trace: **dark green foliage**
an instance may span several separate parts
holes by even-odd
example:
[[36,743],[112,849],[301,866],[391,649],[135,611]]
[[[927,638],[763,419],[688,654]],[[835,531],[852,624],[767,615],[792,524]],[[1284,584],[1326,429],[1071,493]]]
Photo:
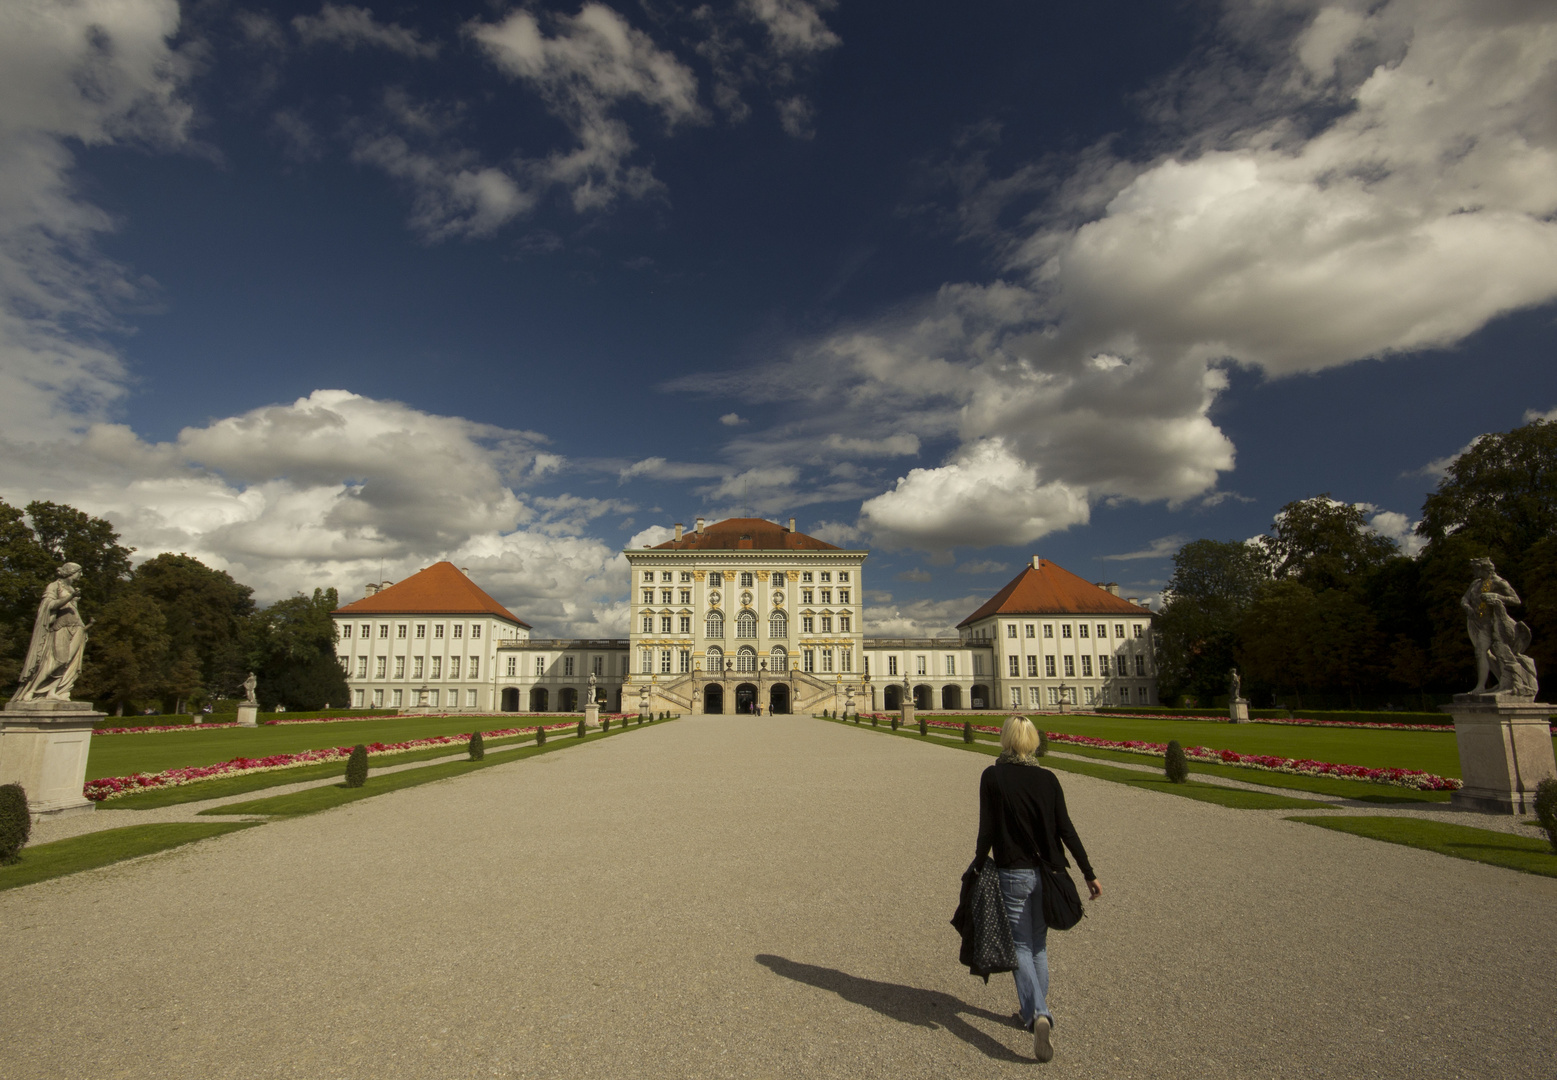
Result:
[[1541,827],[1546,833],[1553,850],[1557,853],[1557,780],[1549,777],[1539,782],[1536,788],[1534,806],[1536,817]]
[[891,730],[896,731],[899,725],[899,719],[897,716],[893,716],[890,721]]
[[1349,587],[1367,577],[1399,553],[1395,542],[1371,530],[1363,509],[1334,500],[1327,492],[1314,497],[1293,501],[1282,507],[1269,535],[1261,539],[1274,579],[1295,581],[1317,592]]
[[586,734],[586,726],[584,718],[580,718],[577,724],[576,731],[576,738],[584,738]]
[[[187,555],[163,553],[136,567],[131,576],[130,589],[153,600],[163,612],[171,655],[177,662],[190,655],[197,669],[193,682],[199,687],[232,689],[245,678],[244,632],[255,609],[251,588]],[[190,695],[187,678],[173,677],[163,695]]]
[[12,783],[0,786],[0,864],[13,863],[19,859],[19,853],[30,837],[31,822],[25,792],[21,785]]
[[363,787],[368,775],[368,752],[365,744],[357,744],[352,750],[349,756],[346,767],[344,786],[354,788]]
[[[636,718],[636,722],[638,726],[642,726],[644,719],[642,714],[638,714]],[[624,724],[625,726],[625,719]]]
[[165,679],[169,643],[164,614],[153,600],[134,592],[121,592],[101,607],[91,630],[91,643],[86,652],[79,689],[82,696],[101,704],[108,711],[120,715],[135,702],[159,694]]
[[966,744],[972,744],[975,740],[973,729],[971,721],[965,721],[962,730],[962,741]]
[[1165,776],[1171,783],[1186,783],[1189,773],[1188,762],[1181,744],[1176,740],[1170,740],[1166,747],[1165,760]]
[[[1049,740],[1048,733],[1041,726],[1038,729],[1039,742],[1036,751],[1036,756],[1043,757],[1047,755],[1049,748]],[[971,738],[966,741],[972,741]]]
[[544,726],[537,726],[535,733],[536,746],[545,745],[547,734]]
[[326,704],[343,705],[349,700],[347,678],[335,654],[335,628],[329,614],[339,605],[335,588],[325,590],[315,589],[311,597],[299,594],[272,605],[249,621],[249,661],[259,680],[258,695],[263,711],[272,711],[278,703],[290,709],[319,709]]
[[484,760],[484,744],[482,733],[478,731],[472,733],[469,741],[468,750],[469,760],[475,761]]
[[920,736],[926,736],[928,733],[927,721],[922,716],[918,722]]
[[1264,553],[1240,541],[1197,540],[1183,546],[1174,557],[1175,571],[1168,585],[1174,600],[1157,619],[1159,690],[1165,698],[1187,693],[1206,698],[1226,692],[1227,672],[1236,662],[1237,633],[1241,617],[1268,576]]
[[873,714],[872,717],[872,726],[879,726],[879,715]]
[[603,716],[600,721],[601,729],[602,733],[608,732],[610,728],[610,720],[608,716]]

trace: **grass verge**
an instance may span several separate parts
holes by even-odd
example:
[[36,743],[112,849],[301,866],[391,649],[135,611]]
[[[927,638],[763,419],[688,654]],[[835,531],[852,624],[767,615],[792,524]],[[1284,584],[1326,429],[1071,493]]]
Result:
[[[155,789],[106,801],[101,805],[108,809],[146,810],[193,802],[199,802],[291,784],[340,776],[344,768],[344,758],[338,761],[294,768],[235,775],[178,786]],[[370,768],[384,768],[463,753],[462,745],[457,743],[370,759]],[[534,741],[533,734],[486,741],[486,751],[502,750],[515,744]]]
[[1557,855],[1546,841],[1502,832],[1437,821],[1381,816],[1298,816],[1286,819],[1354,835],[1436,852],[1445,855],[1544,876],[1557,877]]
[[[1312,809],[1326,804],[1265,793],[1193,782],[1178,784],[1169,783],[1164,776],[1117,768],[1099,763],[1064,760],[1048,757],[1042,760],[1044,766],[1058,772],[1074,773],[1142,789],[1160,792],[1237,809]],[[981,741],[970,744],[954,741],[937,740],[937,744],[992,757],[999,756],[999,745]],[[919,736],[916,729],[892,731],[882,727],[873,728],[862,724],[858,728],[882,734],[924,742],[930,739]],[[852,721],[830,720],[826,721],[856,728]]]
[[[572,735],[551,735],[544,746],[531,745],[495,758],[490,757],[481,761],[457,761],[396,773],[371,774],[363,787],[348,788],[341,784],[323,786],[293,793],[210,808],[199,812],[203,816],[242,815],[259,814],[275,816],[294,816],[318,812],[362,799],[459,776],[482,769],[557,751],[579,744],[617,737],[629,728],[614,727],[609,733],[592,732],[581,740]],[[336,765],[337,774],[344,768]]]
[[210,837],[251,827],[262,822],[180,822],[126,826],[24,848],[19,862],[0,867],[0,890],[18,887],[170,849]]

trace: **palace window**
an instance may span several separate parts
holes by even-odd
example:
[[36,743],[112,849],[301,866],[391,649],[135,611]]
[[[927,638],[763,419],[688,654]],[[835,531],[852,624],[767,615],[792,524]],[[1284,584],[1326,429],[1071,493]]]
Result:
[[814,603],[814,590],[807,589],[803,589],[801,595],[801,602],[804,604],[809,604]]
[[754,584],[754,575],[750,572],[741,572],[740,577],[740,587],[745,588],[751,588]]
[[653,649],[644,648],[640,650],[640,672],[644,674],[651,674],[653,671]]
[[1046,639],[1051,639],[1054,637],[1052,624],[1043,624],[1043,637]]
[[692,603],[692,590],[688,589],[681,589],[679,592],[679,603],[685,605]]
[[1061,637],[1064,639],[1070,639],[1072,636],[1072,628],[1070,624],[1063,624],[1061,627]]
[[352,636],[352,624],[342,624],[341,627],[340,637],[343,639],[350,639]]
[[394,675],[394,679],[403,679],[405,674],[405,656],[395,656]]
[[850,573],[847,571],[843,571],[838,574],[838,581],[841,583],[846,583],[850,581]]
[[602,676],[604,673],[604,657],[596,655],[592,659],[592,672],[597,676]]
[[775,588],[781,588],[785,583],[785,574],[782,572],[773,572],[770,576],[770,587]]
[[431,665],[430,678],[434,679],[438,679],[442,677],[442,657],[435,656],[431,658]]
[[480,677],[480,657],[473,655],[468,657],[469,661],[467,678],[473,680]]
[[1031,707],[1036,708],[1040,707],[1042,703],[1042,688],[1034,686],[1029,688],[1029,699]]
[[1105,639],[1107,636],[1107,626],[1104,624],[1098,624],[1096,627],[1096,637],[1099,639]]
[[787,617],[783,611],[775,611],[770,616],[770,638],[784,638],[788,637],[787,624]]
[[830,648],[824,648],[820,650],[822,665],[822,672],[829,673],[833,672],[834,656],[834,650]]
[[1088,686],[1084,688],[1084,700],[1086,704],[1090,705],[1094,703],[1095,692],[1093,687]]
[[1020,677],[1019,658],[1013,654],[1008,657],[1008,677]]
[[1114,636],[1121,639],[1125,637],[1125,628],[1124,624],[1115,624],[1115,632]]
[[1038,677],[1038,657],[1034,656],[1027,656],[1027,677]]
[[1078,629],[1079,637],[1083,639],[1088,638],[1089,634],[1089,629],[1087,624],[1080,624]]
[[1055,656],[1045,656],[1045,673],[1046,677],[1052,678],[1056,676]]
[[1145,657],[1139,655],[1135,657],[1135,672],[1137,676],[1145,676],[1146,672]]
[[535,675],[538,677],[545,676],[546,662],[544,656],[537,656],[535,659]]
[[1016,624],[1012,623],[1007,625],[1007,637],[1013,639],[1017,637],[1017,629]]
[[517,656],[510,656],[507,658],[506,673],[507,678],[517,677]]
[[1130,688],[1123,686],[1119,688],[1119,696],[1121,705],[1130,703]]
[[[357,678],[367,678],[367,664],[368,658],[364,656],[359,658],[358,663]],[[377,661],[378,672],[377,677],[382,678],[383,674],[384,658],[380,657]]]
[[1087,655],[1080,656],[1081,664],[1081,671],[1082,677],[1086,677],[1090,678],[1092,675],[1092,657]]
[[426,624],[417,624],[415,628],[415,638],[420,640],[426,638]]
[[660,649],[660,672],[667,674],[672,673],[672,650],[668,649]]
[[781,646],[776,646],[771,649],[769,657],[769,670],[775,672],[784,672],[788,670],[788,657],[787,650]]
[[839,649],[840,666],[840,670],[845,673],[852,673],[852,649],[848,648]]
[[1134,624],[1134,632],[1133,636],[1138,639],[1143,636],[1143,626],[1140,624]]
[[373,689],[372,700],[374,708],[382,708],[384,700],[384,692],[382,688]]
[[673,574],[668,571],[661,572],[661,581],[667,583],[671,582],[673,579]]
[[413,658],[413,670],[412,679],[422,679],[424,676],[424,657],[418,656]]
[[811,583],[813,580],[813,574],[809,571],[803,571],[801,574],[801,579],[802,583]]
[[850,595],[850,590],[845,589],[841,589],[838,594],[840,603],[847,604],[851,602]]
[[672,603],[673,590],[665,589],[661,591],[661,604],[668,604]]
[[660,617],[661,627],[661,633],[668,634],[672,632],[672,616],[665,615]]
[[353,691],[353,707],[358,708],[363,707],[365,697],[365,693],[363,689],[359,688]]
[[643,572],[643,580],[648,583],[652,583],[656,580],[653,570]]
[[642,632],[646,634],[653,633],[653,615],[644,615],[641,620]]
[[975,653],[973,657],[973,675],[980,676],[984,674],[984,658],[982,654]]
[[723,576],[721,572],[710,572],[709,577],[709,588],[716,588],[722,587],[723,581]]
[[814,650],[805,648],[802,652],[802,670],[809,673],[815,671],[815,665]]
[[396,638],[403,640],[407,637],[407,624],[398,624],[396,630]]
[[1020,709],[1022,706],[1022,692],[1021,687],[1014,686],[1010,688],[1010,703],[1013,708]]
[[678,672],[684,674],[691,672],[691,652],[687,649],[681,649],[678,653]]
[[709,614],[706,620],[706,631],[705,636],[709,638],[720,639],[724,638],[724,622],[723,615],[716,611]]
[[681,615],[679,618],[679,632],[682,634],[690,634],[692,631],[692,619],[691,615]]
[[1036,629],[1035,624],[1025,624],[1025,636],[1030,639],[1034,638]]
[[708,650],[704,660],[704,670],[708,672],[719,672],[723,670],[723,666],[724,660],[722,650],[717,647],[711,647]]
[[822,582],[831,582],[831,573],[824,571],[820,572],[819,579]]
[[748,610],[744,610],[737,616],[736,633],[737,638],[754,638],[758,637],[757,628],[757,620],[755,614]]
[[1048,687],[1048,703],[1051,705],[1059,705],[1059,692],[1057,687]]
[[470,637],[474,640],[481,638],[481,625],[472,625]]
[[455,639],[462,639],[463,637],[464,624],[454,624],[452,631],[452,637]]
[[379,628],[379,639],[387,639],[389,636],[389,630],[390,628],[388,624],[381,624]]
[[466,692],[466,708],[475,708],[477,705],[477,690],[471,689]]
[[888,674],[895,677],[898,673],[898,658],[895,656],[888,656]]
[[948,676],[956,676],[956,661],[954,655],[946,655],[944,659],[945,663],[945,674]]
[[847,633],[851,632],[851,617],[847,615],[839,616],[839,626],[840,632]]
[[1101,677],[1107,678],[1110,674],[1110,659],[1107,655],[1098,657],[1098,670]]
[[927,674],[927,657],[919,654],[916,658],[916,673],[922,677]]
[[650,589],[646,589],[642,591],[642,603],[647,604],[652,604],[654,599],[654,590]]
[[391,698],[391,708],[399,708],[403,706],[403,690],[397,688],[392,691]]
[[821,592],[821,602],[824,604],[830,604],[832,601],[832,591],[829,589],[823,589]]
[[820,617],[821,619],[821,631],[824,633],[831,633],[833,620],[831,615],[824,615]]
[[808,634],[814,632],[814,616],[806,615],[802,617],[802,632]]
[[570,655],[564,657],[564,670],[563,674],[566,676],[573,676],[575,673],[575,662],[576,658]]
[[434,624],[434,639],[444,639],[445,624]]
[[371,624],[361,624],[359,628],[359,636],[363,639],[368,639],[370,636]]
[[1064,673],[1066,677],[1075,677],[1075,671],[1074,658],[1071,656],[1065,656],[1063,659]]

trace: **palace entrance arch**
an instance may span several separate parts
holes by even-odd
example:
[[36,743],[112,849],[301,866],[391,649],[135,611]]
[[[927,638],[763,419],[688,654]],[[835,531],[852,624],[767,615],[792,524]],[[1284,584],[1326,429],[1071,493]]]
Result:
[[769,714],[788,714],[790,710],[790,694],[788,685],[784,683],[774,683],[770,690]]
[[724,714],[724,694],[723,687],[717,683],[708,683],[704,690],[704,714]]
[[736,713],[741,714],[754,714],[757,697],[757,687],[750,683],[742,683],[737,686],[735,691]]

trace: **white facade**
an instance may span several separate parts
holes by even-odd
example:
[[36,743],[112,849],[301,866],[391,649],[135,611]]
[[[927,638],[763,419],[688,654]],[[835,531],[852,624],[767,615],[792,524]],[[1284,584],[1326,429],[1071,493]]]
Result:
[[989,650],[989,665],[994,669],[995,697],[989,709],[1054,710],[1062,704],[1085,707],[1144,705],[1156,704],[1156,683],[1149,609],[1142,608],[1139,615],[1111,613],[1089,614],[1000,613],[964,626],[961,639]]
[[530,631],[492,615],[356,614],[335,612],[338,658],[346,670],[353,708],[391,708],[494,712],[501,706],[495,687],[499,649],[506,642],[527,639]]

